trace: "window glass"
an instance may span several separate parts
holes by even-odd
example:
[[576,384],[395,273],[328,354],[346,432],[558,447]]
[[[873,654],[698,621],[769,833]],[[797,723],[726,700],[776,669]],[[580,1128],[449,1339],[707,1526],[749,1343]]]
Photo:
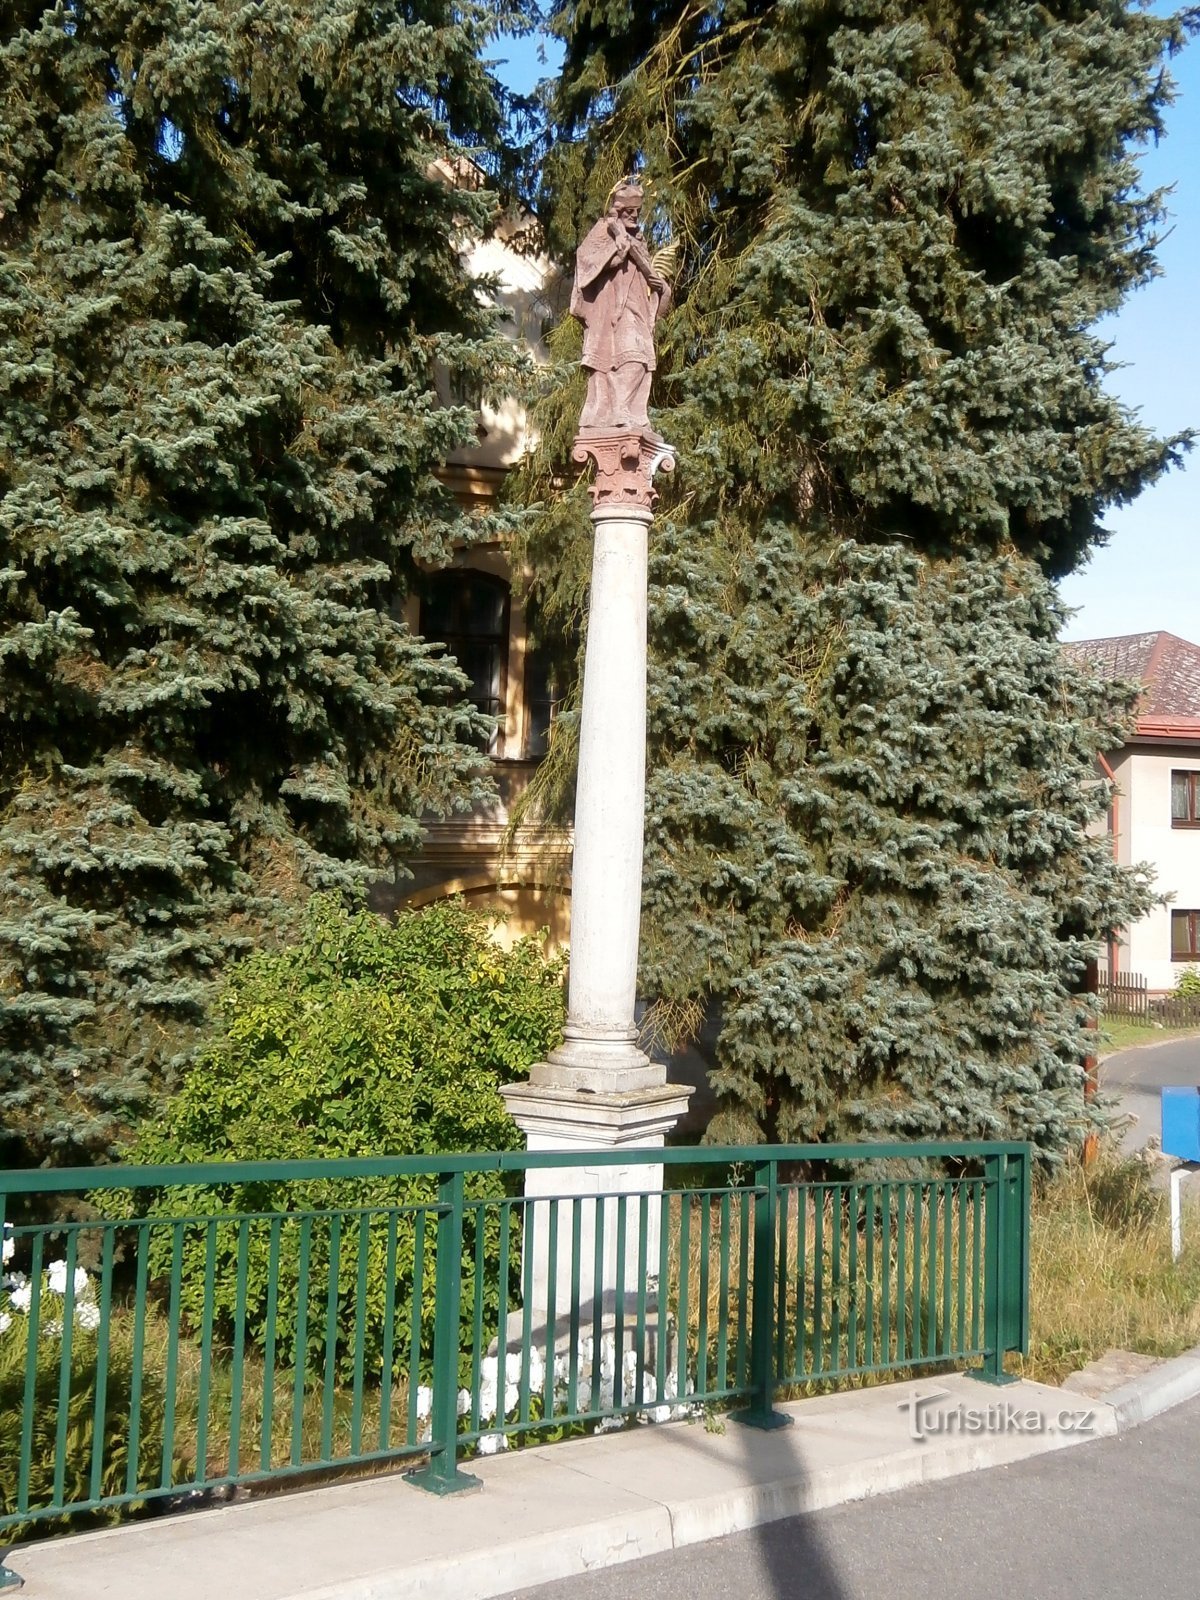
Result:
[[1171,911],[1171,952],[1174,959],[1195,960],[1200,954],[1200,911],[1190,910],[1186,911]]
[[1171,808],[1172,822],[1178,826],[1200,823],[1200,771],[1184,770],[1174,770],[1171,776]]
[[[509,615],[509,587],[502,579],[469,570],[451,570],[430,576],[421,608],[421,632],[428,640],[443,644],[470,680],[468,699],[481,711],[500,720],[504,717]],[[488,754],[499,755],[502,729],[499,724],[486,743]]]

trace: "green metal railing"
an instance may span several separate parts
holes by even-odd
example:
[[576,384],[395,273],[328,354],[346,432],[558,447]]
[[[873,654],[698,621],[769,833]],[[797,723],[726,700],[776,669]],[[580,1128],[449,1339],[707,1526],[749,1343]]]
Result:
[[[0,1502],[0,1534],[46,1519],[215,1493],[226,1487],[424,1458],[418,1482],[440,1493],[465,1485],[461,1457],[611,1418],[738,1402],[743,1420],[772,1427],[779,1394],[868,1374],[977,1363],[979,1375],[1002,1382],[1004,1351],[1027,1347],[1029,1154],[1024,1144],[966,1143],[725,1148],[393,1158],[0,1173],[0,1224],[9,1211],[9,1295],[0,1294]],[[650,1169],[644,1189],[613,1195],[600,1181],[609,1167]],[[516,1190],[529,1173],[553,1192],[525,1197]]]

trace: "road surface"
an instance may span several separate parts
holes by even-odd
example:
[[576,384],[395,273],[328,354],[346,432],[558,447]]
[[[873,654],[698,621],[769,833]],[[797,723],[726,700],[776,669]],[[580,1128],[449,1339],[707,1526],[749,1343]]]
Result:
[[1200,1579],[1200,1401],[1194,1401],[1124,1435],[835,1509],[528,1590],[519,1600],[878,1600],[1058,1600],[1195,1600]]
[[1161,1134],[1160,1089],[1165,1086],[1200,1085],[1200,1035],[1121,1051],[1103,1061],[1100,1068],[1101,1092],[1117,1099],[1123,1112],[1136,1119],[1123,1135],[1123,1147],[1132,1154],[1152,1138],[1157,1141]]

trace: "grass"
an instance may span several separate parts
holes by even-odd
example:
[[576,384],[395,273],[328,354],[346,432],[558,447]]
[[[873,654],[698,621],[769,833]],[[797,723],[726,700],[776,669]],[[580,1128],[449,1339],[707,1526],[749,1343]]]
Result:
[[1175,1039],[1200,1036],[1200,1028],[1168,1028],[1120,1017],[1103,1018],[1099,1038],[1102,1051],[1106,1054],[1141,1046]]
[[1123,1159],[1107,1147],[1089,1169],[1074,1163],[1035,1191],[1031,1222],[1031,1336],[1029,1356],[1013,1365],[1024,1376],[1054,1385],[1112,1347],[1168,1358],[1200,1343],[1200,1207],[1193,1203],[1184,1216],[1184,1253],[1177,1264],[1171,1258],[1167,1196],[1150,1188],[1150,1168],[1139,1159]]

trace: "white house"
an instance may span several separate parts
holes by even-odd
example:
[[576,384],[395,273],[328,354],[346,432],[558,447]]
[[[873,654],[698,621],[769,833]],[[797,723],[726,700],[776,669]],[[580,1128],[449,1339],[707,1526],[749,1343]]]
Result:
[[1163,631],[1075,642],[1066,647],[1073,657],[1106,678],[1140,682],[1145,686],[1134,734],[1122,748],[1099,757],[1102,769],[1118,787],[1108,819],[1116,857],[1123,864],[1149,863],[1155,871],[1157,890],[1170,898],[1129,929],[1109,951],[1109,971],[1144,975],[1151,993],[1171,990],[1183,965],[1200,962],[1200,646]]

